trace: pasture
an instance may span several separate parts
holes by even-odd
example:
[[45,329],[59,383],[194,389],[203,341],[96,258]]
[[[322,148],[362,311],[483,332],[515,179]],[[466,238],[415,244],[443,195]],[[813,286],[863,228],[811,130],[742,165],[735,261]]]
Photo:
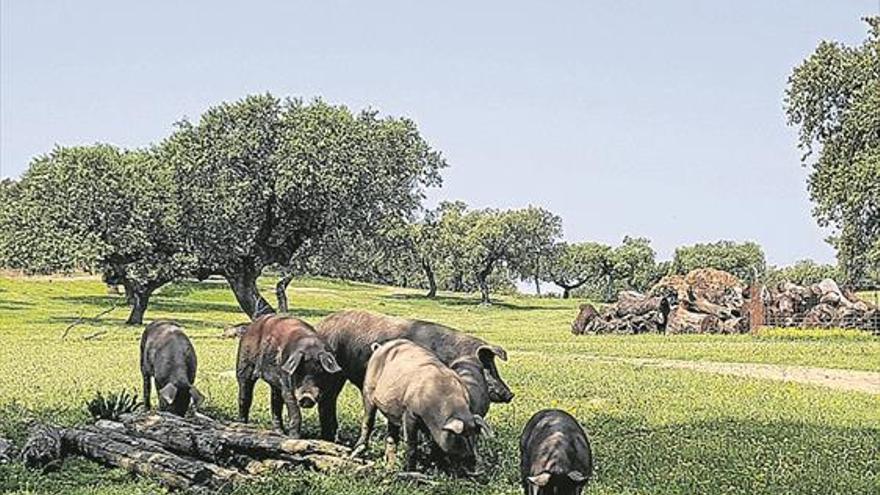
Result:
[[[579,301],[516,296],[499,297],[493,306],[479,306],[477,297],[442,293],[433,301],[412,290],[318,279],[297,279],[290,289],[292,313],[312,323],[339,309],[357,308],[438,321],[472,333],[508,349],[510,361],[499,365],[500,372],[517,395],[512,404],[494,405],[487,418],[497,435],[481,444],[483,475],[475,480],[456,480],[434,473],[434,485],[416,485],[392,480],[381,467],[381,421],[369,457],[379,464],[375,474],[326,476],[304,472],[281,474],[237,488],[234,493],[459,494],[519,494],[517,436],[531,414],[545,407],[565,408],[580,420],[591,438],[597,468],[587,494],[879,493],[880,489],[880,395],[780,381],[731,376],[651,365],[650,359],[777,364],[880,372],[880,339],[865,333],[845,331],[767,331],[758,335],[716,336],[574,336],[568,331]],[[83,404],[98,391],[139,390],[138,342],[142,328],[123,325],[127,312],[122,296],[109,295],[98,278],[5,278],[0,281],[0,435],[21,442],[31,418],[68,425],[89,420]],[[245,321],[225,283],[181,283],[164,288],[153,300],[146,319],[170,318],[181,322],[194,342],[199,358],[198,386],[207,396],[207,413],[231,420],[236,415],[235,340],[220,338],[224,326]],[[18,463],[0,465],[0,492],[98,494],[162,492],[157,484],[83,460],[68,459],[61,470],[46,474],[26,470]],[[344,441],[350,445],[356,439],[361,409],[358,392],[348,385],[341,398],[340,425]],[[252,411],[255,421],[269,427],[268,387],[260,384]],[[315,436],[318,428],[315,410],[304,412],[305,435]],[[95,322],[88,319],[115,304],[120,306]],[[272,280],[263,279],[261,289],[270,295]],[[63,339],[64,329],[82,318]]]

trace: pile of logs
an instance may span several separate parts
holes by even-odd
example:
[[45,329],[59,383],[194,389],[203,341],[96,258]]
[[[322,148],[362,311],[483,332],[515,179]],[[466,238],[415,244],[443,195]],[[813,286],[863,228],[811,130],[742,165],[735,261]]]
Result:
[[64,428],[42,425],[32,428],[21,456],[27,465],[34,467],[58,464],[65,455],[79,455],[110,466],[123,468],[133,473],[153,478],[170,488],[203,489],[210,491],[232,487],[238,482],[251,479],[263,473],[300,466],[320,471],[366,469],[369,464],[350,457],[350,448],[326,441],[293,439],[282,434],[242,424],[220,422],[201,415],[183,418],[166,413],[123,415],[119,422],[100,420],[93,425]]
[[825,279],[818,283],[807,286],[802,286],[787,282],[778,285],[765,292],[766,306],[766,324],[773,326],[781,326],[858,328],[875,331],[880,330],[880,312],[876,306],[858,298],[852,291],[841,289],[833,279]]
[[617,302],[598,310],[589,304],[582,305],[572,328],[573,334],[596,333],[619,333],[628,334],[658,332],[671,334],[686,333],[744,333],[750,329],[750,316],[755,316],[757,321],[752,324],[772,326],[827,328],[831,327],[856,328],[880,332],[880,309],[875,305],[859,299],[852,291],[841,289],[834,280],[827,279],[809,286],[801,286],[786,282],[769,289],[756,287],[753,301],[745,284],[729,273],[714,269],[698,269],[683,275],[670,275],[663,278],[645,294],[631,291],[620,292]]
[[632,291],[623,291],[618,296],[618,301],[597,311],[593,306],[586,304],[581,306],[579,315],[572,325],[573,334],[596,333],[618,333],[629,334],[653,332],[668,333],[740,333],[748,331],[746,288],[737,278],[724,271],[712,269],[697,269],[685,275],[672,275],[664,277],[645,294]]

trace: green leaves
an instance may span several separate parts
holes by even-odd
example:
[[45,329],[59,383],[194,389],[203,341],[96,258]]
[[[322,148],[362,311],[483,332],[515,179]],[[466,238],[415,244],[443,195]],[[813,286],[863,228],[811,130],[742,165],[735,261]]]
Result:
[[306,241],[317,242],[330,231],[375,232],[380,224],[394,218],[408,218],[421,202],[425,187],[440,184],[439,170],[446,165],[441,156],[420,136],[414,123],[406,119],[380,118],[373,110],[355,114],[343,106],[333,106],[319,100],[306,104],[299,100],[281,101],[267,94],[209,108],[197,124],[184,123],[164,146],[179,185],[178,195],[187,242],[201,259],[201,265],[221,273],[243,262],[252,263],[258,270],[272,262],[287,266],[296,252]]
[[808,181],[808,189],[815,206],[813,213],[820,225],[834,228],[830,242],[837,248],[839,261],[847,282],[865,285],[869,279],[880,280],[880,110],[880,16],[866,19],[870,27],[868,38],[858,47],[850,47],[834,42],[822,42],[813,54],[794,70],[790,78],[784,101],[789,124],[799,126],[799,145],[805,152],[802,163],[812,169]]
[[766,267],[765,257],[762,249],[758,244],[751,242],[738,243],[731,241],[722,240],[715,243],[698,244],[680,247],[676,249],[672,267],[673,273],[685,274],[695,269],[702,268],[713,268],[729,272],[742,280],[751,280],[764,274]]

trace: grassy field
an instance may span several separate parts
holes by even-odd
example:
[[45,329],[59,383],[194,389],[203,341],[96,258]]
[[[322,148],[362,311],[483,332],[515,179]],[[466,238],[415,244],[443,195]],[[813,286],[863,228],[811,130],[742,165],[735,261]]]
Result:
[[[358,308],[439,321],[476,334],[508,349],[511,361],[500,364],[501,372],[518,396],[511,404],[493,406],[488,418],[498,435],[480,446],[486,474],[474,481],[452,480],[437,474],[438,484],[426,488],[393,481],[381,473],[361,477],[294,472],[237,488],[236,493],[471,494],[517,493],[518,432],[532,413],[544,407],[563,407],[579,418],[592,439],[597,471],[588,494],[706,493],[880,493],[880,396],[781,382],[660,368],[601,358],[652,358],[765,363],[880,371],[880,339],[855,332],[816,332],[768,331],[756,336],[572,336],[568,329],[579,301],[506,296],[490,307],[477,306],[475,298],[444,294],[432,301],[415,291],[309,278],[292,283],[292,312],[313,323],[339,309]],[[127,311],[119,296],[110,296],[97,279],[0,279],[0,434],[20,442],[32,418],[69,424],[88,420],[83,404],[97,392],[139,388],[138,343],[141,328],[123,326]],[[197,382],[208,397],[210,414],[231,418],[235,416],[234,340],[219,338],[224,326],[244,320],[226,286],[220,283],[184,284],[165,288],[153,301],[146,318],[174,318],[186,327],[201,361]],[[27,471],[17,463],[0,466],[0,492],[101,494],[162,492],[156,484],[82,460],[68,460],[60,471],[44,475]],[[342,438],[353,443],[360,414],[358,392],[348,386],[341,399]],[[261,384],[254,405],[255,421],[269,425],[268,390]],[[315,435],[318,426],[314,411],[305,413],[306,434]],[[87,319],[116,303],[121,305],[95,323]],[[86,318],[61,341],[62,331],[80,318]],[[378,461],[382,442],[375,442],[371,456]],[[101,333],[88,341],[82,337]]]

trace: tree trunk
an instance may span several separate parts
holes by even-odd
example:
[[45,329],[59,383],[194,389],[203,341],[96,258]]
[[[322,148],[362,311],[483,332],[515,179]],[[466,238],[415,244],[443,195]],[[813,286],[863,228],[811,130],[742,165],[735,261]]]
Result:
[[606,302],[609,302],[613,300],[613,289],[614,283],[613,277],[609,274],[606,279]]
[[292,280],[294,276],[292,273],[287,273],[277,282],[275,291],[278,304],[278,311],[281,313],[287,313],[289,310],[288,298],[286,292],[287,288]]
[[563,287],[563,291],[562,298],[565,299],[569,299],[570,297],[570,288],[568,287]]
[[143,324],[143,319],[148,306],[151,294],[165,282],[153,282],[145,285],[141,285],[124,278],[123,283],[127,300],[131,307],[131,311],[126,323],[129,325],[139,325]]
[[460,272],[455,272],[453,276],[453,292],[464,292],[463,274]]
[[488,281],[489,271],[485,270],[477,274],[477,280],[481,295],[481,303],[486,305],[491,304]]
[[265,314],[270,314],[275,312],[274,308],[266,301],[260,293],[256,284],[259,272],[253,265],[240,267],[233,272],[228,272],[223,275],[230,285],[233,292],[240,307],[252,320]]
[[431,298],[436,297],[437,289],[435,274],[432,267],[428,261],[422,260],[422,266],[427,280],[429,285],[429,290],[426,297]]
[[541,294],[541,290],[539,277],[537,273],[534,276],[534,281],[535,285],[536,293],[539,297]]

